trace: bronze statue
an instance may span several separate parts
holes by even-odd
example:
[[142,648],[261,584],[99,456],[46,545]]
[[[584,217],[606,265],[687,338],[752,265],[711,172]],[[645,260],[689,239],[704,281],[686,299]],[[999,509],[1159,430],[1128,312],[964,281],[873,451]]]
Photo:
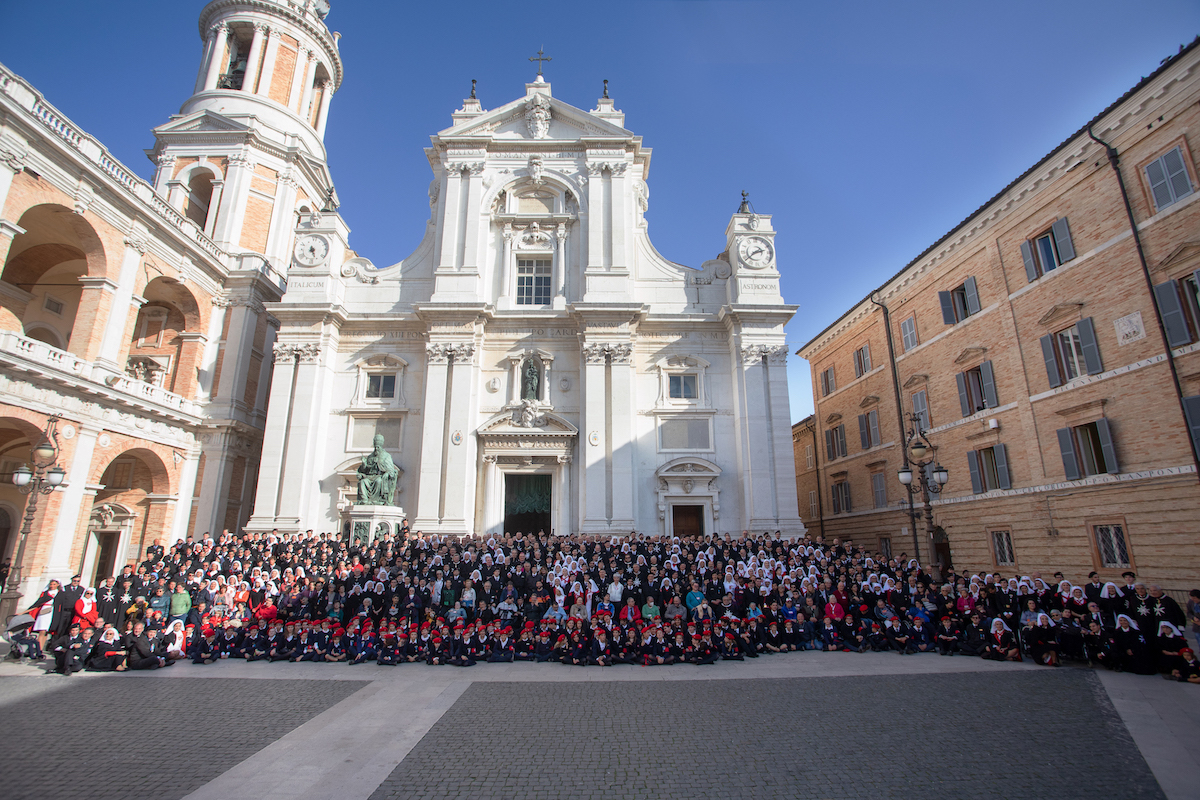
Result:
[[362,458],[362,462],[357,469],[358,481],[356,503],[362,505],[392,506],[399,472],[398,468],[391,457],[384,449],[384,437],[377,433],[373,438],[374,450]]
[[523,388],[521,396],[521,400],[531,400],[535,401],[539,400],[539,389],[540,379],[538,367],[534,360],[531,358],[526,360],[523,378]]

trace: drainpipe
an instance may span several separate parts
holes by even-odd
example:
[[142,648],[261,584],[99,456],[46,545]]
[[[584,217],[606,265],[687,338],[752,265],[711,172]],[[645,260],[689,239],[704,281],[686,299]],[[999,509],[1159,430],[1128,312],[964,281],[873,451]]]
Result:
[[1168,340],[1160,309],[1137,226],[1119,165],[1119,153],[1114,147],[1095,136],[1089,123],[1087,130],[1089,137],[1105,148],[1109,162],[1116,175],[1145,281],[1155,313],[1155,317],[1172,379],[1177,399],[1184,422],[1184,430],[1187,434],[1198,481],[1200,481],[1200,453],[1197,449],[1197,443],[1190,435],[1186,411],[1178,372],[1171,346]]
[[819,450],[817,445],[816,426],[817,420],[814,410],[813,422],[810,431],[813,443],[814,465],[817,487],[818,513],[818,521],[821,539],[825,537],[823,503],[823,495],[821,487],[820,473]]
[[[869,296],[871,302],[880,307],[883,311],[887,344],[888,348],[893,390],[897,414],[897,423],[899,428],[903,466],[908,469],[909,463],[903,409],[901,398],[891,325],[889,308],[877,299],[878,289]],[[913,500],[913,492],[911,484],[906,485],[907,503],[914,548],[914,557],[921,562],[921,549],[917,532],[916,513]]]

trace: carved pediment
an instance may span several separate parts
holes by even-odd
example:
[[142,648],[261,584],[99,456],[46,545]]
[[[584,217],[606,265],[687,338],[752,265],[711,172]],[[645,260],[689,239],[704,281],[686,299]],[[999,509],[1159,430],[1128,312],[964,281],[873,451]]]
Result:
[[866,409],[876,405],[880,402],[880,397],[873,395],[867,395],[860,401],[860,408]]
[[919,373],[912,376],[903,384],[903,388],[910,389],[916,386],[927,383],[929,378],[928,374]]
[[520,138],[538,140],[580,139],[586,136],[629,136],[630,132],[609,120],[570,105],[541,91],[535,89],[533,93],[492,110],[474,114],[438,135],[442,138],[465,136],[490,136],[496,138]]
[[[1200,240],[1190,240],[1178,246],[1165,258],[1155,266],[1155,270],[1168,270],[1172,268],[1192,261],[1200,256]],[[1188,266],[1196,266],[1192,264]]]
[[839,421],[843,418],[841,414],[836,412],[831,414],[826,417],[825,422],[828,426]]
[[953,363],[960,364],[969,362],[981,357],[987,353],[987,348],[982,346],[965,347],[955,359]]
[[533,424],[523,424],[526,420],[518,418],[524,409],[508,410],[496,415],[482,425],[477,432],[480,437],[513,436],[535,436],[574,437],[578,435],[578,428],[562,417],[547,410],[533,408]]
[[1081,302],[1067,302],[1057,304],[1047,311],[1038,321],[1039,324],[1045,326],[1052,326],[1074,320],[1077,321],[1081,315],[1081,310],[1084,304]]
[[720,476],[722,470],[718,465],[706,459],[695,457],[680,457],[667,462],[659,467],[655,475],[660,478],[676,478],[692,476],[707,480]]
[[205,110],[170,122],[155,129],[156,134],[182,133],[203,131],[210,132],[240,132],[249,131],[248,127],[220,114]]

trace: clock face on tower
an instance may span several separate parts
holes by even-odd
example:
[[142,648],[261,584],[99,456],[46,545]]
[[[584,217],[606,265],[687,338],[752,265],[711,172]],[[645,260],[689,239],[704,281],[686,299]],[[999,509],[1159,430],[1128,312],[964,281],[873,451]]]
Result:
[[741,239],[738,248],[738,255],[743,265],[751,269],[762,269],[774,262],[774,253],[772,244],[767,238],[759,236],[747,236]]
[[329,254],[329,242],[325,237],[315,234],[307,234],[297,238],[294,249],[294,257],[299,264],[312,267],[323,263]]

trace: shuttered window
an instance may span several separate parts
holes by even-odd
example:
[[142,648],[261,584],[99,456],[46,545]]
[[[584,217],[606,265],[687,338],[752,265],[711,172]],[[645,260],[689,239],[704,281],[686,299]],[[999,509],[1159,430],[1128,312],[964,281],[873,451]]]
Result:
[[1200,451],[1200,395],[1183,398],[1183,402],[1190,435],[1193,443],[1197,451]]
[[1007,530],[991,531],[992,546],[996,566],[1010,566],[1015,564],[1015,556],[1012,543],[1011,532]]
[[1145,172],[1154,200],[1156,208],[1161,211],[1193,193],[1193,187],[1187,171],[1181,148],[1177,146],[1146,166]]
[[858,416],[861,443],[863,451],[879,445],[881,441],[877,410],[873,410],[865,414]]
[[1054,388],[1083,375],[1095,375],[1103,371],[1093,318],[1085,318],[1075,325],[1057,333],[1041,337],[1041,347],[1050,387]]
[[884,473],[874,473],[871,475],[874,505],[875,508],[883,508],[887,507],[886,477]]
[[1055,269],[1062,264],[1074,259],[1076,254],[1066,218],[1058,218],[1049,230],[1021,244],[1021,252],[1027,278],[1030,282]]
[[869,348],[869,344],[865,344],[861,347],[854,351],[854,364],[856,377],[860,377],[871,370],[871,362]]
[[818,496],[816,491],[809,491],[810,518],[814,520],[818,518],[819,513]]
[[1173,347],[1179,347],[1192,343],[1200,329],[1200,270],[1177,280],[1171,280],[1155,285],[1153,289],[1169,344]]
[[806,468],[810,469],[814,468],[814,450],[812,445],[806,445],[805,450]]
[[820,384],[822,396],[827,396],[831,393],[836,390],[836,385],[833,367],[830,367],[820,373]]
[[1005,444],[997,444],[992,447],[968,452],[968,467],[973,493],[977,494],[995,490],[1005,490],[1011,488],[1011,482]]
[[833,460],[847,455],[847,450],[845,432],[845,425],[843,424],[830,429],[825,432],[827,452],[827,460]]
[[949,291],[939,292],[939,300],[945,324],[954,325],[970,316],[980,312],[981,306],[975,277],[969,277],[963,284]]
[[956,376],[962,416],[966,417],[988,408],[997,408],[999,404],[992,364],[990,360],[982,363],[976,368],[960,373]]
[[931,418],[928,407],[927,394],[925,390],[921,390],[912,394],[912,412],[920,418],[919,424],[922,430],[928,431],[932,427]]
[[850,487],[848,482],[844,481],[840,481],[833,484],[831,488],[834,513],[842,513],[851,511],[850,492]]
[[906,352],[916,347],[919,343],[917,335],[915,320],[915,315],[902,321],[900,325],[903,349]]
[[1063,428],[1056,431],[1065,473],[1067,480],[1076,480],[1091,476],[1107,473],[1119,473],[1119,467],[1116,456],[1111,427],[1108,418],[1101,418],[1093,422],[1078,426]]

